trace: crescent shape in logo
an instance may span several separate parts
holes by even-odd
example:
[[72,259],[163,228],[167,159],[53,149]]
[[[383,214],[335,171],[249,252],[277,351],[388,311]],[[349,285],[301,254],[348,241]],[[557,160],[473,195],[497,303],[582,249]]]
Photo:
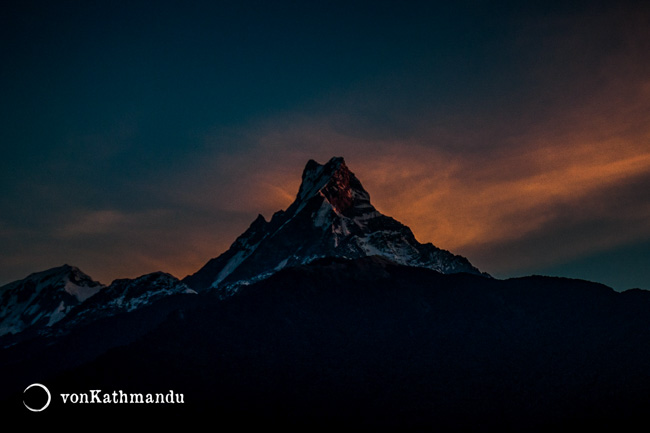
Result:
[[43,389],[47,394],[48,398],[47,401],[43,407],[39,409],[32,408],[29,406],[23,401],[23,403],[27,409],[33,412],[40,412],[46,409],[49,405],[51,401],[51,395],[47,387],[39,383],[35,383],[30,385],[25,389],[23,393],[24,393],[28,390],[33,387],[39,387]]

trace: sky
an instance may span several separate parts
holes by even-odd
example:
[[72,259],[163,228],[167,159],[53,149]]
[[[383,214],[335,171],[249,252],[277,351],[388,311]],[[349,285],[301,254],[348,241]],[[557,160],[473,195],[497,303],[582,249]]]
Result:
[[618,290],[650,287],[650,7],[647,2],[354,2],[160,1],[10,1],[0,11],[0,285],[67,262],[103,283],[162,270],[183,278],[226,250],[260,213],[268,219],[275,211],[287,208],[297,194],[302,171],[309,158],[321,163],[340,155],[363,184],[377,210],[411,227],[417,239],[467,257],[476,267],[500,279],[535,274],[595,280]]

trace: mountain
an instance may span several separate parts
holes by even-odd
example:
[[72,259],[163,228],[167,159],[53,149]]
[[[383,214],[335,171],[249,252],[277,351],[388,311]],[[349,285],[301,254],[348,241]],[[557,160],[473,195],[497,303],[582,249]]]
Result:
[[335,157],[322,165],[310,159],[302,173],[302,181],[295,201],[284,211],[277,211],[268,222],[261,214],[225,253],[211,260],[196,273],[185,278],[183,282],[197,291],[218,288],[228,292],[257,280],[265,278],[281,269],[311,262],[317,258],[330,257],[357,258],[376,255],[385,257],[398,264],[432,269],[444,273],[463,273],[482,274],[467,259],[436,247],[430,243],[422,244],[418,242],[410,229],[394,219],[382,214],[371,204],[369,195],[341,157]]
[[77,268],[69,265],[64,265],[44,271],[32,274],[24,279],[10,283],[0,288],[0,336],[11,333],[16,334],[29,329],[33,331],[40,330],[53,325],[65,317],[72,309],[104,288],[102,284],[93,280]]
[[133,279],[117,279],[108,286],[104,286],[73,266],[65,265],[33,274],[22,280],[10,283],[0,289],[0,346],[8,346],[37,335],[54,336],[67,333],[72,329],[106,317],[133,311],[155,302],[170,295],[196,293],[170,274],[159,272],[149,274]]
[[[0,336],[20,334],[22,339],[34,335],[58,335],[72,328],[104,317],[134,310],[171,294],[190,293],[218,288],[220,293],[230,294],[240,287],[268,277],[281,269],[309,263],[314,260],[326,257],[357,258],[372,256],[380,256],[399,264],[430,269],[445,273],[469,273],[485,276],[465,258],[435,247],[430,243],[420,244],[407,226],[377,211],[371,203],[369,195],[341,158],[335,157],[323,165],[311,160],[306,165],[296,200],[284,211],[277,211],[268,222],[260,215],[226,252],[210,261],[194,274],[180,281],[169,274],[158,272],[133,279],[121,279],[105,286],[93,280],[77,268],[67,265],[38,273],[0,288]],[[17,340],[4,336],[2,345],[12,344]]]
[[161,272],[155,272],[133,279],[117,279],[74,309],[60,322],[57,331],[58,333],[66,332],[70,329],[107,317],[134,311],[169,296],[179,294],[196,294],[196,292],[189,288],[175,277],[167,273]]

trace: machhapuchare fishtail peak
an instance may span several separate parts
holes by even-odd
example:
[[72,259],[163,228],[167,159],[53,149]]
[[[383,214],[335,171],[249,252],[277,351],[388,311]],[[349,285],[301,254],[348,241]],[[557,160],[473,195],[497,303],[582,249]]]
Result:
[[430,243],[419,243],[410,229],[394,219],[381,213],[371,204],[369,195],[342,157],[332,157],[325,165],[309,159],[302,173],[302,181],[295,199],[287,209],[276,212],[268,221],[260,214],[245,232],[236,239],[229,249],[219,256],[209,261],[197,272],[184,278],[183,282],[196,291],[218,289],[225,294],[233,293],[237,288],[265,278],[284,268],[305,264],[317,259],[326,257],[357,258],[376,255],[384,257],[398,264],[432,269],[442,273],[469,273],[490,276],[481,272],[465,258],[436,247]]

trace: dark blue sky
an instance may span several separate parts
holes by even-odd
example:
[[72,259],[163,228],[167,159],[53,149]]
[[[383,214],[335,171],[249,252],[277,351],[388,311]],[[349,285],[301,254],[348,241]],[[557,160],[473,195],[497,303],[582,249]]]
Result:
[[309,157],[323,162],[332,156],[344,156],[381,211],[411,226],[418,239],[464,255],[483,270],[500,277],[538,273],[598,280],[619,289],[650,288],[650,84],[650,11],[642,2],[524,2],[339,2],[183,2],[21,1],[5,6],[0,17],[0,141],[4,155],[0,160],[0,284],[64,263],[73,264],[103,282],[162,269],[182,278],[225,250],[256,216],[287,207],[297,192],[301,171]]

